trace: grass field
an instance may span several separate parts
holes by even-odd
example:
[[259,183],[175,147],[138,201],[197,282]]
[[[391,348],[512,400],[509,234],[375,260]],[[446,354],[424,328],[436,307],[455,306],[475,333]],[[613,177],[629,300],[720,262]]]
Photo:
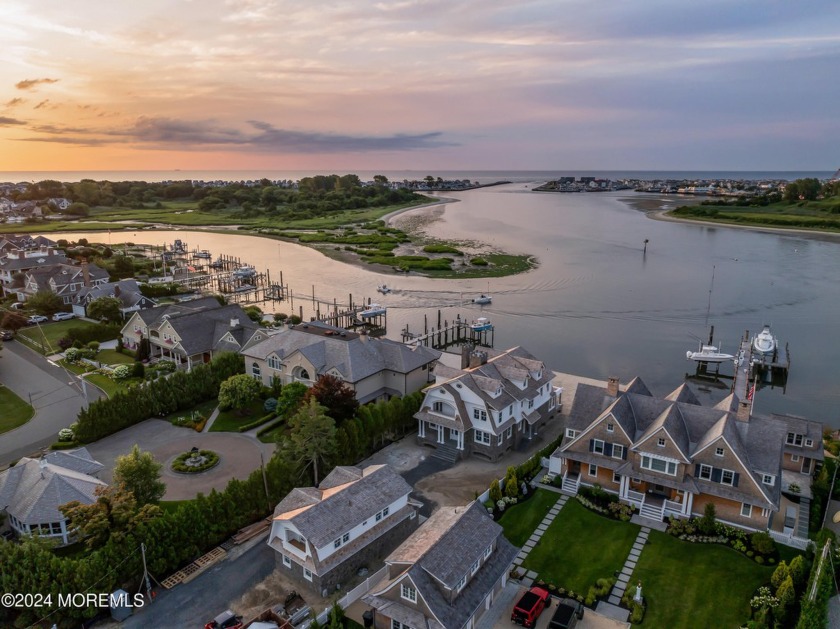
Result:
[[716,223],[788,229],[801,229],[834,232],[840,231],[840,201],[836,198],[814,201],[802,201],[794,204],[783,202],[761,207],[700,205],[681,207],[668,213],[674,217]]
[[536,571],[543,580],[576,592],[584,592],[600,578],[612,578],[615,571],[620,570],[628,555],[640,527],[629,523],[612,520],[588,510],[573,498],[568,501],[522,565],[525,569]]
[[100,362],[107,365],[128,364],[132,364],[135,362],[135,358],[129,354],[121,353],[111,349],[105,349],[98,352],[96,359]]
[[87,327],[96,326],[100,324],[83,320],[75,319],[64,321],[47,323],[20,329],[15,337],[40,353],[47,355],[61,351],[58,345],[58,340],[66,336],[69,329],[76,327]]
[[515,546],[521,547],[534,532],[549,510],[560,498],[559,494],[539,488],[534,495],[526,501],[506,509],[499,521],[504,530],[505,537]]
[[237,432],[240,426],[254,421],[266,414],[263,407],[264,401],[259,399],[244,409],[243,412],[233,410],[221,411],[209,429],[210,432]]
[[34,408],[9,389],[0,383],[0,434],[7,432],[24,424],[30,420],[34,414]]

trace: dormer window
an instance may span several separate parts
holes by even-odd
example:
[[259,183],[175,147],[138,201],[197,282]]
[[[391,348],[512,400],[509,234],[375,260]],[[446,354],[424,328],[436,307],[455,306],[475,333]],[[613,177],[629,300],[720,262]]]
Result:
[[418,602],[417,601],[417,593],[416,589],[406,584],[401,584],[401,597],[414,603]]
[[479,409],[475,408],[473,412],[474,419],[482,421],[487,421],[487,415],[486,411]]
[[657,442],[657,446],[660,447],[665,447],[666,443],[666,440],[663,438],[658,438]]
[[715,450],[715,455],[719,457],[725,456],[724,455],[724,448],[722,447],[717,447]]
[[775,477],[772,475],[767,474],[763,474],[762,477],[762,483],[767,485],[772,486],[775,484]]
[[612,423],[607,423],[607,427],[606,428],[607,432],[612,433],[614,432],[614,424]]

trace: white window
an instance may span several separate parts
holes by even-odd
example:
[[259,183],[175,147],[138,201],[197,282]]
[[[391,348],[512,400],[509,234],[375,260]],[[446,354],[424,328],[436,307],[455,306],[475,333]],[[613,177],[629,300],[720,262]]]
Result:
[[658,438],[657,443],[658,447],[665,447],[666,443],[666,440],[663,438]]
[[476,443],[482,443],[480,444],[490,445],[491,441],[491,434],[481,431],[476,430],[474,439]]
[[613,474],[613,482],[618,484],[619,483],[621,482],[621,475],[615,472]]
[[591,464],[590,463],[588,473],[589,471],[589,476],[596,477],[597,477],[598,466]]
[[287,567],[291,567],[292,563],[290,557],[284,554],[282,557],[283,565]]
[[724,448],[722,447],[717,447],[715,450],[715,455],[719,457],[725,456],[724,455]]
[[341,538],[339,538],[334,541],[334,548],[336,548],[336,549],[340,547],[342,543]]
[[607,423],[607,429],[606,427],[607,432],[612,433],[614,432],[614,424],[612,423]]
[[512,435],[512,426],[507,429],[507,433],[506,434],[507,438],[510,438]]
[[471,567],[470,574],[473,575],[478,571],[480,565],[480,561],[476,560],[472,565]]
[[532,409],[534,405],[534,401],[533,400],[529,400],[528,403],[528,408],[531,409]]
[[711,480],[712,469],[711,466],[701,464],[699,472],[699,478],[705,480]]
[[721,481],[722,484],[733,485],[734,479],[734,472],[729,470],[722,470]]
[[383,517],[387,517],[389,514],[389,507],[387,507],[382,510],[382,515]]
[[624,446],[617,444],[613,444],[612,453],[612,457],[615,458],[622,459],[624,456]]
[[791,456],[791,461],[794,462],[799,462],[800,460],[800,455],[796,454],[792,455]]
[[489,558],[492,553],[492,544],[486,548],[483,555],[484,559],[485,559]]
[[456,586],[456,591],[459,592],[463,589],[466,584],[467,578],[465,574],[459,581],[457,585]]
[[410,626],[404,623],[400,623],[400,622],[392,618],[391,629],[412,629]]
[[768,517],[770,512],[769,509],[765,508],[763,508],[761,512],[761,516],[765,518]]
[[677,470],[677,466],[676,462],[664,459],[651,457],[653,456],[643,455],[641,467],[649,470],[666,473],[675,477]]
[[805,446],[808,447],[812,447],[814,442],[813,441],[812,439],[806,439],[805,442]]
[[768,485],[773,486],[775,482],[775,477],[771,475],[765,474],[762,476],[762,480],[763,484],[767,484]]
[[487,415],[486,411],[482,410],[475,408],[477,409],[473,409],[473,413],[474,419],[482,421],[486,421],[487,419]]
[[350,533],[348,532],[349,533],[345,533],[342,538],[342,542],[345,543],[349,542],[350,537]]
[[282,365],[278,357],[274,355],[270,355],[267,361],[269,368],[276,370],[281,371]]
[[503,434],[499,434],[497,440],[497,445],[502,445],[504,439],[504,435]]
[[803,442],[803,435],[794,433],[788,433],[786,443],[792,445],[801,446]]
[[752,514],[752,505],[745,503],[743,503],[741,509],[741,516],[745,517],[750,518]]
[[443,402],[439,401],[435,401],[433,404],[433,411],[437,413],[441,413],[442,412],[444,407]]
[[604,454],[604,447],[605,443],[603,440],[595,439],[593,441],[593,452],[600,454]]
[[304,577],[304,578],[308,580],[309,581],[313,581],[312,577],[313,577],[312,573],[309,569],[305,568],[303,569]]
[[258,363],[254,362],[253,364],[252,362],[252,374],[254,378],[259,379],[260,379],[261,375],[261,369]]
[[401,597],[412,602],[416,603],[417,599],[417,593],[416,589],[406,584],[401,584]]
[[576,431],[570,428],[567,428],[566,432],[566,436],[573,439],[575,437],[576,433]]

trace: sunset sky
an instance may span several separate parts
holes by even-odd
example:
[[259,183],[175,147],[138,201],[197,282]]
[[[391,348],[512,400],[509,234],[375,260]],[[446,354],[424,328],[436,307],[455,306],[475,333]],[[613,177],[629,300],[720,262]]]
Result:
[[2,0],[0,12],[0,170],[237,169],[506,169],[833,170],[840,166],[840,2],[816,0],[805,3],[776,0],[637,0],[633,2],[446,0],[365,1],[249,0]]

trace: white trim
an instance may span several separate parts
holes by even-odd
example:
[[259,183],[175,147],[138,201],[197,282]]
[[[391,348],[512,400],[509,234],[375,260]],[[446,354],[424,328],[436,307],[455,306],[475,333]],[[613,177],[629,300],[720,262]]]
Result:
[[[741,517],[752,518],[752,513],[753,505],[746,503],[742,503],[740,513]],[[745,512],[746,509],[746,514]]]
[[[598,466],[595,464],[589,463],[588,475],[592,477],[597,477],[598,470]],[[593,470],[594,467],[594,472]]]
[[774,502],[764,490],[761,483],[758,482],[738,455],[736,450],[729,443],[724,436],[721,435],[718,439],[708,444],[693,454],[695,459],[696,459],[699,454],[710,446],[719,442],[719,441],[723,441],[735,457],[739,464],[741,471],[740,476],[743,478],[748,478],[759,491],[767,503],[774,504]]
[[678,445],[676,440],[672,437],[665,426],[661,426],[655,431],[638,442],[633,444],[633,450],[641,452],[639,448],[647,441],[658,434],[660,431],[665,433],[670,441],[678,452],[683,458],[682,463],[689,464],[691,461]]
[[401,583],[400,596],[404,599],[409,601],[413,603],[417,603],[417,590],[413,587],[404,583]]
[[313,574],[312,571],[305,567],[303,569],[303,575],[305,579],[311,582],[312,582],[313,578]]
[[617,420],[611,409],[618,403],[621,398],[617,398],[606,410],[587,427],[578,434],[574,439],[563,446],[561,446],[561,452],[565,452],[574,445],[576,445],[586,434],[590,432],[607,418],[612,417],[615,422],[619,427],[627,440],[632,446],[633,440],[625,431],[622,425]]
[[286,567],[291,568],[292,566],[292,561],[291,559],[288,555],[281,553],[283,565]]

